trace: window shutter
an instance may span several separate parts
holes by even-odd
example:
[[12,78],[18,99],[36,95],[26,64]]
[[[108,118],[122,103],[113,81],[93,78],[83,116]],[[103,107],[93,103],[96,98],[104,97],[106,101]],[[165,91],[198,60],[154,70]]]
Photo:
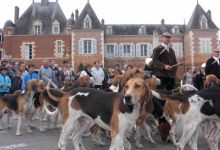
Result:
[[94,39],[92,41],[92,54],[97,54],[97,41],[98,40]]
[[114,57],[118,57],[118,45],[116,44],[114,44]]
[[147,57],[151,57],[153,52],[153,48],[152,44],[148,44],[147,47]]
[[133,44],[129,45],[131,46],[131,56],[134,57],[135,57],[135,44]]
[[141,56],[140,51],[140,44],[138,44],[140,43],[136,44],[136,57],[140,57]]
[[119,57],[123,57],[123,44],[119,44]]
[[107,57],[107,44],[105,44],[104,49],[104,57]]
[[79,40],[78,43],[78,50],[79,54],[84,54],[83,49],[83,40]]

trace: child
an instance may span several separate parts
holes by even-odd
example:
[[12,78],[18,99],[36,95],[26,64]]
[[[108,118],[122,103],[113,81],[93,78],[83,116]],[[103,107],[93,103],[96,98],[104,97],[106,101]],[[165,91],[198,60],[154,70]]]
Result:
[[10,76],[5,75],[7,74],[7,68],[2,66],[0,69],[0,96],[2,96],[9,93],[9,91],[11,87],[11,81],[9,77]]

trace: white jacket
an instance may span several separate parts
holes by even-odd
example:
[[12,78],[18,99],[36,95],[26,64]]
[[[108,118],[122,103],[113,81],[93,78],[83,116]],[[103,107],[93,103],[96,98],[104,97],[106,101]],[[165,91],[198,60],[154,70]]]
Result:
[[94,87],[96,85],[102,85],[102,83],[104,79],[104,72],[102,68],[91,67],[93,68],[91,68],[91,72],[92,74],[94,79],[93,83]]

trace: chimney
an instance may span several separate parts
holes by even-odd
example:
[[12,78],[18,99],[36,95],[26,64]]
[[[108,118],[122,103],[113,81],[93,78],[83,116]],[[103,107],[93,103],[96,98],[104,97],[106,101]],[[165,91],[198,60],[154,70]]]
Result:
[[212,18],[211,11],[209,9],[207,12],[208,17],[212,20]]
[[15,6],[15,12],[14,19],[14,23],[16,23],[19,18],[19,7],[17,6]]
[[104,26],[104,24],[105,22],[103,18],[101,21],[102,26]]
[[75,11],[75,20],[77,20],[79,16],[79,12],[77,8]]
[[71,18],[72,19],[74,19],[74,13],[72,11]]
[[163,18],[161,21],[161,25],[165,25],[165,20]]

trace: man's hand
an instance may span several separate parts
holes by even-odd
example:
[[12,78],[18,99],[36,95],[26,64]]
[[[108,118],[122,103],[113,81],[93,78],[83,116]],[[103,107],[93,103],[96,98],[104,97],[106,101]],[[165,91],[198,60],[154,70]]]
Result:
[[165,65],[165,70],[172,70],[172,66],[168,65]]

